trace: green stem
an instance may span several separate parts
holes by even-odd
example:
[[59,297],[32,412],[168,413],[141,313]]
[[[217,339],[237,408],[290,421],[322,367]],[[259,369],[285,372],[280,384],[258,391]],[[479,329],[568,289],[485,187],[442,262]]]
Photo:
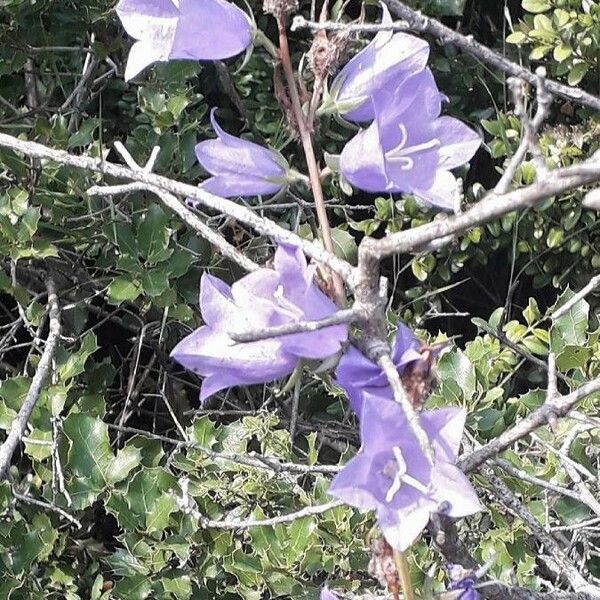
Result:
[[410,574],[410,569],[405,553],[395,550],[393,554],[401,585],[404,600],[415,600],[415,597]]

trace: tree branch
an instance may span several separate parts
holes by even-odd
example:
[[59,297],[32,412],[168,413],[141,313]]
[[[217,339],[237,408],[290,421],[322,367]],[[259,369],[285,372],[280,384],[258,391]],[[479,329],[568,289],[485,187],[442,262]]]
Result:
[[[472,36],[465,36],[449,28],[438,21],[410,8],[400,0],[383,0],[393,14],[406,21],[410,29],[417,32],[431,35],[444,44],[452,44],[483,62],[496,68],[510,75],[527,81],[531,85],[536,87],[539,83],[535,74],[476,41]],[[552,80],[547,80],[546,84],[549,91],[553,94],[568,100],[590,108],[596,111],[600,111],[600,98],[574,87],[568,86]]]
[[13,454],[25,434],[29,418],[37,402],[50,369],[60,336],[61,330],[60,309],[54,281],[49,278],[46,283],[48,295],[49,319],[49,332],[42,355],[24,401],[17,415],[12,422],[6,439],[0,447],[0,481],[6,477]]

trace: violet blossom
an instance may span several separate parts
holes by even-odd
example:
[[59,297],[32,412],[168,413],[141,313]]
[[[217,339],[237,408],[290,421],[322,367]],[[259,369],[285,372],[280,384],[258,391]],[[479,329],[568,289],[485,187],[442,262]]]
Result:
[[378,394],[364,394],[360,429],[362,446],[360,451],[334,479],[329,489],[330,493],[348,504],[364,510],[375,510],[379,526],[388,543],[397,550],[404,551],[413,543],[427,524],[432,513],[441,512],[453,518],[463,517],[482,510],[475,491],[466,477],[455,465],[461,441],[466,415],[463,409],[452,407],[419,413],[420,424],[428,436],[433,454],[433,465],[426,457],[409,425],[402,407],[392,400],[390,388],[383,388]]
[[253,36],[253,26],[247,15],[235,5],[224,0],[119,0],[116,10],[126,32],[136,40],[130,51],[125,72],[125,80],[131,79],[152,63],[180,59],[205,60],[217,60],[234,56],[242,52],[252,44]]
[[[384,388],[389,387],[389,381],[379,366],[368,359],[355,346],[350,346],[343,355],[336,369],[336,383],[345,390],[348,396],[349,402],[355,413],[360,416],[362,410],[363,398],[364,393],[377,393],[377,388]],[[404,324],[400,322],[392,350],[391,357],[398,371],[402,375],[407,366],[424,358],[420,351],[422,345],[411,330]]]
[[200,307],[205,324],[182,340],[172,351],[171,356],[184,367],[203,377],[200,395],[201,402],[218,391],[227,387],[268,382],[292,373],[301,359],[324,359],[336,353],[347,337],[347,325],[330,326],[317,331],[292,334],[259,341],[241,343],[234,341],[230,335],[305,320],[317,320],[327,317],[337,310],[335,304],[313,284],[314,267],[307,267],[306,258],[298,247],[280,244],[274,256],[274,269],[262,268],[247,275],[230,286],[218,278],[205,274],[201,277],[200,292]]
[[338,596],[331,591],[327,586],[324,586],[321,590],[320,596],[320,600],[339,600]]
[[472,570],[468,570],[457,564],[449,564],[447,567],[451,583],[449,589],[456,592],[452,597],[455,600],[480,600],[480,595],[475,587],[476,579],[476,575]]
[[[371,100],[387,90],[393,90],[403,81],[425,68],[429,54],[429,46],[426,41],[406,33],[394,33],[390,31],[379,31],[372,41],[343,67],[332,83],[329,95],[320,111],[322,113],[336,111],[349,121],[360,122],[372,120],[375,115]],[[388,8],[383,4],[382,24],[391,24],[392,20]]]
[[442,98],[430,70],[426,69],[402,83],[395,91],[384,90],[374,98],[375,121],[349,141],[341,153],[340,166],[342,173],[351,184],[360,189],[371,192],[402,192],[414,194],[423,200],[440,208],[452,210],[456,208],[459,192],[456,179],[450,170],[468,162],[481,144],[480,136],[459,120],[448,116],[440,116]]
[[275,194],[298,177],[290,168],[285,158],[277,151],[234,136],[224,131],[217,122],[215,116],[216,109],[212,109],[210,116],[212,126],[218,138],[200,142],[195,148],[197,158],[202,167],[212,175],[200,185],[202,189],[222,197],[266,195]]

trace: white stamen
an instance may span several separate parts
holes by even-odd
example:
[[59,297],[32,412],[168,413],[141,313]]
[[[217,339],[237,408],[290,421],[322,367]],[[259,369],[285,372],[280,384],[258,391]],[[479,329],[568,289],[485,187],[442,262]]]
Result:
[[392,501],[397,492],[401,489],[403,482],[425,495],[428,491],[428,487],[407,473],[407,465],[405,460],[399,447],[395,446],[392,450],[394,455],[395,465],[390,461],[384,468],[384,474],[391,478],[392,482],[386,493],[385,499],[388,503]]
[[440,141],[436,138],[423,143],[410,146],[406,146],[408,139],[408,133],[405,125],[401,123],[399,126],[401,137],[400,141],[397,146],[386,154],[386,159],[391,162],[398,163],[401,170],[409,170],[414,168],[414,159],[409,156],[422,151],[434,149],[441,145]]

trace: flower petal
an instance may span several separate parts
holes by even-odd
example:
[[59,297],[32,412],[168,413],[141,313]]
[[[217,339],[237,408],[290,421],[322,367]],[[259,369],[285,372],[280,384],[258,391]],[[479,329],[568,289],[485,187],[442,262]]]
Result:
[[449,503],[450,507],[444,514],[454,518],[458,518],[470,515],[478,512],[482,510],[482,506],[473,487],[464,473],[454,465],[446,463],[436,463],[432,476],[433,483],[437,490],[436,497],[440,503]]
[[340,168],[343,175],[354,187],[370,192],[386,192],[389,182],[386,174],[383,151],[380,143],[378,126],[374,123],[366,129],[360,132],[345,145],[340,156]]
[[270,196],[281,190],[284,186],[283,184],[273,183],[267,181],[263,179],[240,175],[225,174],[208,178],[199,185],[200,188],[212,194],[225,198],[229,198],[241,196]]
[[379,526],[386,539],[392,548],[401,551],[405,551],[416,541],[420,534],[427,525],[430,517],[430,509],[425,505],[420,505],[409,511],[404,510],[398,511],[394,511],[387,508],[380,508],[377,512]]
[[450,463],[456,462],[462,439],[466,417],[466,411],[458,407],[448,407],[440,409],[421,412],[421,423],[432,443],[435,450],[436,458]]
[[481,137],[473,130],[461,121],[452,117],[443,116],[435,120],[433,124],[435,135],[441,142],[440,155],[440,169],[449,170],[465,164],[471,159],[482,143]]
[[350,505],[363,510],[370,510],[374,508],[379,504],[371,492],[369,482],[372,469],[371,458],[360,454],[351,459],[336,476],[333,480],[329,488],[328,493],[336,497]]
[[180,16],[170,58],[177,59],[216,60],[238,55],[251,45],[253,36],[251,24],[246,14],[239,8],[232,3],[221,0],[179,0]]
[[412,193],[429,204],[433,205],[445,210],[452,211],[456,210],[460,201],[460,195],[457,181],[453,174],[448,171],[440,170],[435,173],[435,178],[431,186],[427,189],[416,187],[412,188]]

